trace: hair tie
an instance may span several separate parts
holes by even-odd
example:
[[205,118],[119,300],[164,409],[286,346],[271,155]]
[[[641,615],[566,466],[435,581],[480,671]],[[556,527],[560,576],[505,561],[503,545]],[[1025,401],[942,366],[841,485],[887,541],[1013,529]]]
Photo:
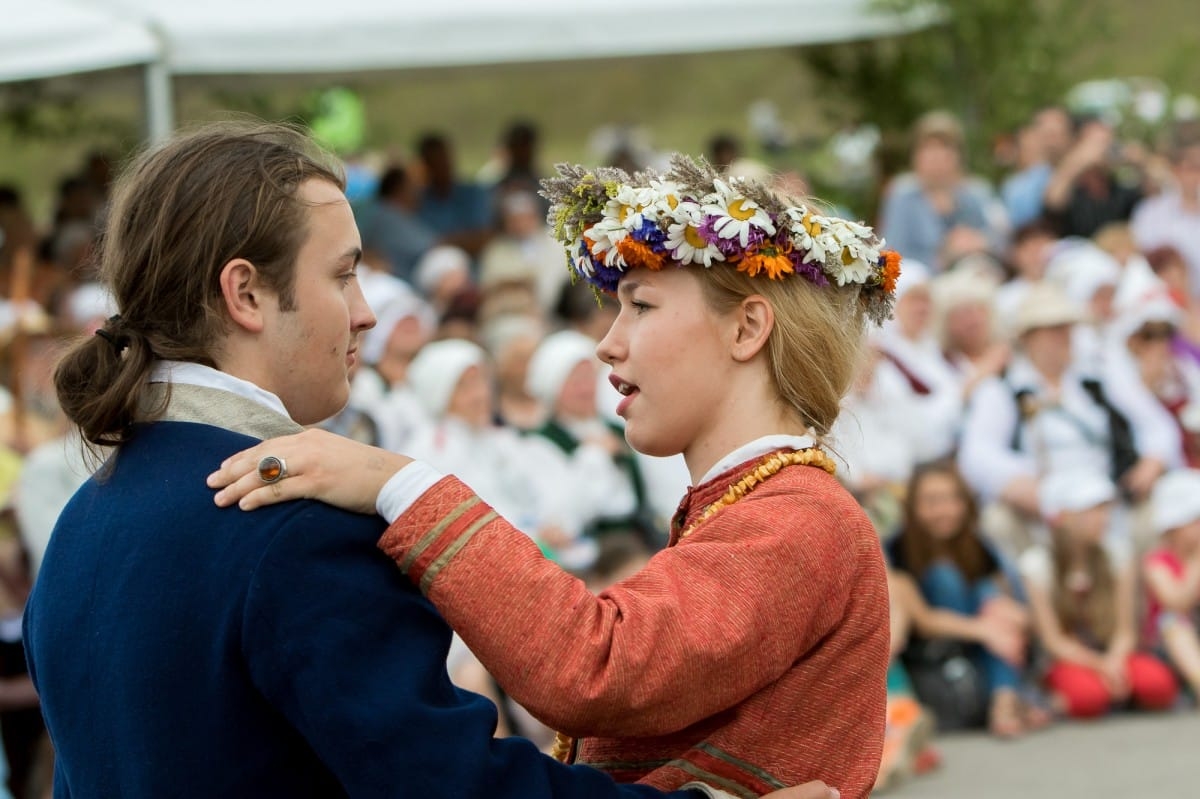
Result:
[[124,321],[119,314],[110,317],[106,320],[105,325],[95,331],[95,335],[101,337],[110,344],[118,355],[122,353],[129,343],[128,336],[120,335],[115,335],[107,329],[110,325],[116,327]]

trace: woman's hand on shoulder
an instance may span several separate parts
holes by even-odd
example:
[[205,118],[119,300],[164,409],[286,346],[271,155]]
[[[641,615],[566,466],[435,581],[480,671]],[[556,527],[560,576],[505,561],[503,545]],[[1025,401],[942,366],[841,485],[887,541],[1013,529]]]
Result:
[[[218,490],[213,500],[219,507],[227,507],[236,503],[243,511],[297,499],[316,499],[352,512],[374,514],[379,493],[388,480],[413,460],[408,457],[369,446],[323,430],[311,429],[295,435],[271,439],[229,457],[207,479],[207,486]],[[259,471],[264,459],[275,458],[279,463],[267,463],[282,469],[283,475],[273,482],[267,482]]]

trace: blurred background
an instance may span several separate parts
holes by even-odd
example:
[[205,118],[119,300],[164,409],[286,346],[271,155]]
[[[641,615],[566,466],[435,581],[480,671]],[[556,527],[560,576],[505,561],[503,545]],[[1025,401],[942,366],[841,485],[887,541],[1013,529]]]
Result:
[[[363,286],[380,322],[365,343],[350,407],[325,426],[454,471],[596,590],[636,569],[659,547],[688,477],[677,461],[642,458],[624,448],[612,390],[591,351],[614,311],[567,281],[562,251],[547,233],[537,182],[559,161],[661,168],[674,151],[704,156],[729,173],[763,180],[875,226],[906,259],[895,320],[875,335],[835,436],[841,478],[874,520],[893,567],[893,625],[896,671],[880,790],[903,796],[1195,796],[1186,763],[1200,731],[1194,696],[1200,687],[1200,543],[1171,532],[1200,518],[1199,505],[1163,529],[1154,512],[1160,478],[1200,468],[1200,16],[1193,0],[673,0],[570,3],[559,0],[353,0],[339,4],[275,0],[0,0],[0,735],[0,798],[44,796],[51,757],[20,650],[20,611],[59,510],[90,471],[57,408],[50,378],[58,352],[117,311],[92,269],[112,178],[135,149],[196,123],[248,116],[304,126],[343,161],[364,244]],[[1030,611],[1025,583],[1047,577],[1037,564],[1079,526],[1054,522],[1107,491],[1117,498],[1107,536],[1138,579],[1139,647],[1170,671],[1152,700],[1126,693],[1100,704],[1167,711],[1153,720],[1122,715],[1106,727],[1048,723],[1085,716],[1067,688],[1050,686],[1056,643]],[[1179,565],[1194,650],[1166,650],[1158,636],[1153,561],[1165,550]],[[559,452],[565,428],[576,447],[601,447],[626,495],[620,517],[580,501],[587,487],[569,482],[572,448]],[[969,582],[1003,574],[1011,607],[951,601],[927,580],[928,552],[945,554]],[[506,698],[461,647],[450,664],[459,683],[494,697],[504,710],[501,731],[548,742],[546,730]],[[1079,383],[1072,399],[1085,421],[1036,446],[1020,436],[1061,398],[1037,393],[1066,374]],[[1055,329],[1067,336],[1061,369],[1049,376]],[[1106,490],[1072,472],[1082,458],[1102,474]],[[1003,660],[1013,682],[998,688],[990,671]],[[959,497],[947,522],[936,493]]]

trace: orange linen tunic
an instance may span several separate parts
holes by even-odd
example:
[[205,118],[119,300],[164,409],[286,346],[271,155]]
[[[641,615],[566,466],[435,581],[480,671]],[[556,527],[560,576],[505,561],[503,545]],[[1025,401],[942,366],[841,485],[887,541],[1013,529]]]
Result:
[[577,761],[604,770],[623,782],[640,781],[668,791],[697,779],[740,797],[755,797],[784,786],[821,779],[850,799],[866,798],[877,775],[884,733],[889,630],[886,576],[877,535],[857,503],[834,478],[815,466],[786,466],[739,501],[717,512],[681,541],[679,533],[759,463],[757,458],[689,491],[674,522],[671,543],[640,572],[594,597],[582,582],[546,559],[529,537],[512,527],[454,477],[443,478],[391,526],[379,543],[438,608],[507,692],[545,723],[581,739]]

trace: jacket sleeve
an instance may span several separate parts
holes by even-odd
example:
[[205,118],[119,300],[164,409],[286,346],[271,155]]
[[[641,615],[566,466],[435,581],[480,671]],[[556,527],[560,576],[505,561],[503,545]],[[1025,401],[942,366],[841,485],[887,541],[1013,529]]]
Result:
[[988,502],[997,499],[1007,485],[1017,477],[1036,474],[1036,467],[1031,458],[1011,448],[1011,440],[1020,421],[1015,401],[1006,383],[996,378],[990,378],[978,386],[971,399],[965,418],[959,456],[959,465],[968,483]]
[[847,544],[845,513],[811,496],[757,492],[716,514],[683,543],[658,553],[641,572],[595,596],[580,581],[545,559],[534,545],[453,477],[446,477],[394,522],[379,544],[429,597],[506,691],[545,723],[576,736],[647,736],[671,733],[729,708],[774,681],[833,629],[844,613],[848,590],[865,558],[880,556],[873,536],[868,553]]
[[[584,767],[568,767],[544,755],[523,738],[493,739],[497,712],[488,700],[453,687],[444,669],[450,633],[433,609],[374,546],[381,530],[377,520],[337,513],[314,503],[303,503],[303,508],[278,532],[252,575],[243,612],[242,651],[252,677],[264,697],[302,735],[318,758],[337,776],[349,797],[419,796],[425,799],[487,799],[660,797],[664,794],[644,786],[619,786],[606,775]],[[671,797],[696,797],[692,792],[678,792]]]

